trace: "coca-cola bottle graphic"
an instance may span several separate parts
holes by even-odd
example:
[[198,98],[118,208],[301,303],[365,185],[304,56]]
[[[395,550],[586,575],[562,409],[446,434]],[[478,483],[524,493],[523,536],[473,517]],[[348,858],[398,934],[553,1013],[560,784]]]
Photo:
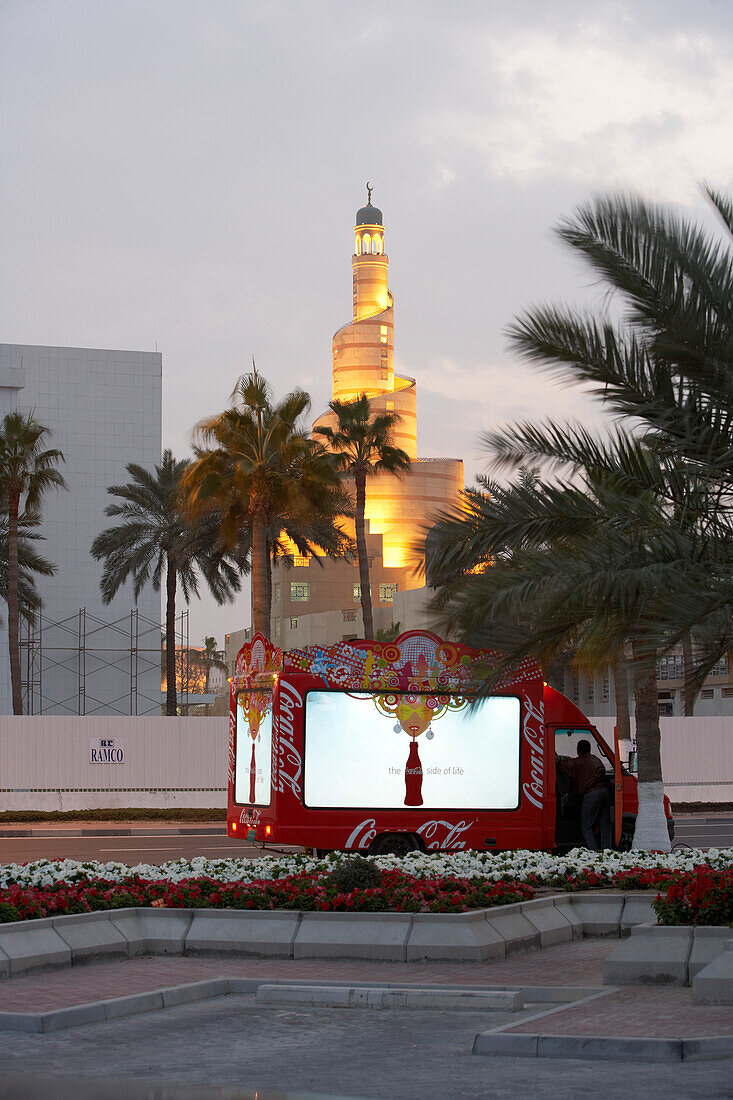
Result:
[[255,743],[253,742],[252,747],[249,774],[250,778],[249,795],[249,801],[252,805],[255,801],[256,767],[255,750]]
[[408,758],[405,771],[405,785],[406,791],[404,805],[414,807],[423,805],[422,787],[423,770],[418,751],[417,741],[413,739],[410,743]]

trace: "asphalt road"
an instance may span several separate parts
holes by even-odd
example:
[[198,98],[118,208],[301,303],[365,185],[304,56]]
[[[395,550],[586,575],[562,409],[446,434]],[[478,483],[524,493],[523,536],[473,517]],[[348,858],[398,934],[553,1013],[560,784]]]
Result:
[[140,863],[160,864],[170,860],[200,856],[211,858],[259,858],[263,850],[252,845],[229,839],[223,830],[217,834],[195,832],[173,836],[152,826],[149,830],[133,835],[71,836],[0,837],[0,863],[22,863],[44,858],[52,860],[66,859],[113,861],[133,865]]
[[[43,858],[114,861],[132,865],[139,863],[159,864],[171,860],[201,855],[211,859],[228,857],[257,858],[263,854],[262,849],[228,838],[224,830],[208,825],[179,834],[153,824],[130,835],[116,835],[112,823],[107,827],[101,824],[95,828],[91,825],[77,831],[75,835],[62,835],[72,829],[50,828],[45,835],[23,836],[0,836],[0,863],[26,862]],[[677,819],[675,842],[694,847],[733,847],[733,816],[701,815]],[[101,832],[107,828],[106,835],[87,835]],[[268,849],[274,853],[280,849]]]
[[[225,1098],[246,1084],[253,1098],[272,1088],[280,1098],[292,1089],[315,1100],[355,1098],[374,1100],[511,1100],[521,1097],[563,1096],[563,1100],[624,1100],[638,1094],[649,1100],[711,1100],[731,1096],[731,1060],[648,1065],[641,1062],[488,1057],[471,1054],[476,1034],[505,1022],[499,1013],[388,1011],[277,1008],[265,1009],[238,995],[228,997],[46,1034],[0,1032],[2,1079],[35,1072],[67,1080],[48,1082],[43,1091],[19,1092],[0,1084],[0,1096],[138,1098],[166,1095],[196,1096],[195,1086],[219,1085]],[[106,1087],[106,1079],[137,1079],[137,1085]],[[81,1077],[88,1083],[74,1091],[74,1079]]]
[[733,847],[733,816],[712,816],[700,815],[698,816],[681,818],[676,821],[675,834],[675,843],[683,843],[691,847],[714,848]]

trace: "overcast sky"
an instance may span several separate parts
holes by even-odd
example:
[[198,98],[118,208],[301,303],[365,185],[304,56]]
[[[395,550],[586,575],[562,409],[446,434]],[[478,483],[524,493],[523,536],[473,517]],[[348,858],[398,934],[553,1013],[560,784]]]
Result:
[[[373,201],[383,210],[396,314],[396,367],[418,379],[419,453],[465,458],[468,481],[483,465],[475,440],[480,431],[518,418],[548,414],[598,418],[586,398],[543,379],[508,352],[503,330],[514,314],[541,300],[581,301],[600,297],[587,275],[552,236],[552,225],[595,192],[627,187],[714,226],[696,187],[703,178],[724,190],[733,187],[733,5],[727,0],[510,0],[388,0],[0,0],[0,215],[0,341],[162,351],[164,375],[163,440],[179,457],[187,453],[193,423],[225,406],[237,377],[255,357],[278,397],[297,384],[311,391],[314,418],[330,399],[330,349],[333,330],[350,320],[352,229],[367,178],[374,184]],[[191,608],[191,642],[248,624],[248,601],[222,610],[206,600]]]

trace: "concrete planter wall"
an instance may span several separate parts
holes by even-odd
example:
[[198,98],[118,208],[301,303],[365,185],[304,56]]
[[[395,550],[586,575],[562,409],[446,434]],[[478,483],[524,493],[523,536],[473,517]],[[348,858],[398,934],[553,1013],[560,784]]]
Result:
[[0,925],[0,976],[4,977],[40,969],[75,965],[96,958],[116,958],[153,954],[198,955],[213,954],[302,959],[314,958],[410,961],[483,961],[591,935],[624,936],[631,925],[652,915],[649,894],[598,894],[584,895],[565,894],[512,905],[457,914],[364,913],[135,908],[34,920]]
[[630,938],[616,949],[604,962],[603,971],[604,985],[630,985],[634,984],[692,986],[695,1003],[728,1004],[733,1002],[733,927],[660,926],[650,923],[641,923],[632,928]]

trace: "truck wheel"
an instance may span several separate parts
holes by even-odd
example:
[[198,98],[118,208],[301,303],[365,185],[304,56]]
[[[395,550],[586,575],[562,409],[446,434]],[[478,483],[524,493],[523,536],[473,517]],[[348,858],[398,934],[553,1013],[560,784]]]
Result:
[[420,845],[417,837],[413,834],[399,832],[401,833],[386,833],[378,835],[371,843],[369,850],[370,855],[393,855],[402,857],[416,850],[420,850]]

